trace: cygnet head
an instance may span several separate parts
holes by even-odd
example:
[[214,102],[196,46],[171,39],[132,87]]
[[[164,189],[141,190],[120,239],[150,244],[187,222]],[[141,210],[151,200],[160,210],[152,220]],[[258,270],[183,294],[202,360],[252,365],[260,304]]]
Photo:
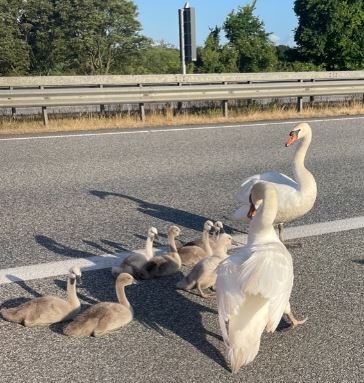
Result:
[[298,124],[293,128],[289,134],[289,138],[286,144],[286,148],[292,144],[296,141],[299,140],[308,135],[311,135],[311,128],[309,124],[304,122]]
[[178,227],[174,225],[170,226],[168,231],[168,235],[173,235],[171,236],[176,237],[180,235],[181,233],[181,229]]
[[212,221],[208,220],[204,223],[204,228],[203,226],[204,231],[209,231],[214,228],[214,225]]
[[116,283],[120,283],[124,285],[125,286],[126,286],[137,283],[133,276],[127,273],[120,273],[116,280]]
[[81,271],[79,267],[77,266],[73,266],[69,271],[68,277],[72,280],[74,281],[75,280],[80,281],[81,275]]
[[150,227],[148,230],[148,237],[152,240],[158,239],[158,232],[156,228],[154,227]]
[[232,236],[226,233],[222,233],[219,238],[218,241],[218,243],[223,245],[226,249],[227,250],[229,250],[235,242],[232,237]]
[[214,226],[215,231],[222,233],[224,232],[223,223],[220,221],[215,221]]
[[276,189],[272,183],[268,182],[258,182],[252,187],[250,196],[249,201],[250,199],[250,208],[247,217],[251,219],[252,218],[256,215],[256,212],[263,201],[267,196],[268,193],[272,195],[272,199],[273,198],[277,199],[277,193]]

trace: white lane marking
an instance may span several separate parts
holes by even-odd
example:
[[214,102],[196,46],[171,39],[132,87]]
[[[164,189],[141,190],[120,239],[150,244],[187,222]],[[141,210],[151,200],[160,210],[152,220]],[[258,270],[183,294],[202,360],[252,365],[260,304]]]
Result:
[[[69,260],[48,263],[25,266],[0,270],[0,284],[7,284],[12,282],[46,278],[67,274],[70,267],[77,265],[84,271],[88,271],[108,268],[119,264],[121,260],[132,252],[121,252],[117,254],[107,254],[100,256],[96,256],[84,258],[68,259]],[[293,227],[289,227],[285,229],[285,237],[288,239],[301,238],[326,234],[351,230],[359,229],[364,227],[364,216],[360,216],[352,218]],[[243,244],[246,243],[247,236],[243,233],[238,235],[234,235],[234,239]],[[145,249],[140,249],[133,252],[143,253]],[[165,250],[162,248],[156,249],[156,253]]]
[[79,133],[77,134],[67,133],[60,135],[59,134],[42,136],[36,136],[16,137],[0,138],[0,142],[11,141],[21,141],[32,140],[53,139],[77,138],[90,137],[99,137],[111,135],[126,135],[135,134],[152,133],[175,132],[187,131],[206,130],[230,128],[243,128],[259,126],[266,126],[285,125],[296,124],[303,121],[310,122],[325,122],[336,121],[359,120],[364,119],[364,116],[356,116],[354,117],[332,118],[310,119],[304,119],[285,121],[271,122],[253,123],[229,125],[205,126],[193,126],[181,128],[168,128],[164,129],[152,128],[145,130],[126,131],[108,132],[86,133]]
[[[351,218],[325,222],[305,225],[292,227],[285,227],[283,235],[285,239],[290,240],[290,239],[303,238],[339,232],[364,228],[364,216],[360,216]],[[242,244],[245,244],[247,239],[247,234],[241,234],[239,235],[234,235],[234,240]]]

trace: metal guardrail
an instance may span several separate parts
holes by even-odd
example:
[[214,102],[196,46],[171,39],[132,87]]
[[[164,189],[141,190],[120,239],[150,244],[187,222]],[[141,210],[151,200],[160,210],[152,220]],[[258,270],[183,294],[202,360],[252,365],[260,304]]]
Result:
[[229,74],[173,75],[99,76],[48,76],[26,77],[0,77],[0,108],[11,108],[14,115],[19,107],[42,107],[43,118],[46,125],[48,121],[47,107],[60,106],[123,104],[139,104],[141,119],[145,120],[144,103],[155,103],[193,101],[219,100],[223,101],[224,116],[228,115],[228,100],[291,97],[297,97],[297,109],[302,111],[303,103],[303,97],[308,96],[312,97],[317,96],[359,94],[364,94],[364,71],[352,71],[348,72],[285,72]]

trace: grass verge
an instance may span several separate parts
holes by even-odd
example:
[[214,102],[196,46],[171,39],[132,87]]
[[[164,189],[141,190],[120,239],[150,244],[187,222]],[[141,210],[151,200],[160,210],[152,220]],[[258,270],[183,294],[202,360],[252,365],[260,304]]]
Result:
[[257,121],[319,117],[364,115],[364,106],[362,102],[348,102],[340,104],[315,104],[311,106],[306,106],[302,112],[297,112],[294,105],[255,105],[248,107],[237,107],[229,109],[229,117],[223,118],[221,108],[213,108],[180,113],[175,115],[171,109],[163,110],[151,110],[147,112],[145,122],[141,122],[137,113],[117,113],[107,116],[101,116],[97,114],[85,114],[76,116],[60,117],[50,116],[48,126],[45,126],[39,116],[26,118],[18,117],[14,119],[10,117],[3,117],[0,121],[0,134],[16,134],[78,131],[109,129],[138,128],[147,127],[205,124],[238,123],[253,121]]

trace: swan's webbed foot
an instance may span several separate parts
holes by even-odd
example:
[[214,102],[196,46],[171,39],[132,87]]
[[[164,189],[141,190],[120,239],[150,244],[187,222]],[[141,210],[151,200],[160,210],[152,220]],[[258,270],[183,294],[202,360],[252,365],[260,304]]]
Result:
[[299,320],[295,318],[292,312],[286,314],[291,323],[290,327],[287,328],[287,330],[290,329],[292,329],[298,326],[303,324],[307,321],[308,317],[302,320]]

